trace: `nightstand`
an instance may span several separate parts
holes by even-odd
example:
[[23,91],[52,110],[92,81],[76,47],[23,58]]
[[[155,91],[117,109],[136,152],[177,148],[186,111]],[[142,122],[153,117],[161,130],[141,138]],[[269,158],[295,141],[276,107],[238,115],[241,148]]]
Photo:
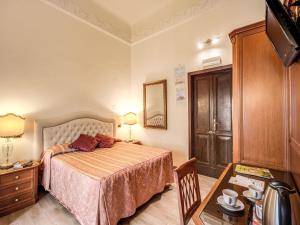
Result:
[[19,169],[15,169],[11,168],[11,169],[0,170],[0,216],[3,216],[9,214],[18,210],[24,208],[33,204],[37,201],[38,197],[37,193],[38,177],[38,169],[39,163],[34,161],[31,166]]

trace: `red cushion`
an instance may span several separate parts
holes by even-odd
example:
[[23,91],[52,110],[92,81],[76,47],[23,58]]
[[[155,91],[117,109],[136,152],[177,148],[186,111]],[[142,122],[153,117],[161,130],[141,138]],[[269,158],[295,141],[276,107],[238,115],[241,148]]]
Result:
[[96,139],[98,143],[97,147],[102,148],[111,148],[115,142],[115,139],[112,137],[101,134],[98,134],[95,136],[95,140]]
[[78,139],[71,143],[69,147],[72,148],[87,152],[95,150],[96,147],[98,143],[96,139],[93,137],[88,135],[82,134],[81,134]]

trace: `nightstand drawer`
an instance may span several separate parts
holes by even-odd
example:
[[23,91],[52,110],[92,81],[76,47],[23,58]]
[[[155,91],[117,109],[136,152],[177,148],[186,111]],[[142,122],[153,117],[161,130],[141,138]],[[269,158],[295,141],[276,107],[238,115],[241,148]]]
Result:
[[0,201],[0,211],[2,208],[9,207],[16,205],[20,203],[34,199],[34,197],[32,191],[30,191],[23,194],[21,194],[4,199]]
[[27,169],[29,170],[15,171],[17,172],[7,174],[0,177],[0,185],[8,185],[12,183],[14,184],[17,183],[21,183],[28,179],[32,179],[33,175],[33,170],[31,169]]
[[20,193],[28,191],[33,190],[33,185],[32,181],[26,181],[28,182],[18,184],[14,184],[10,186],[3,188],[0,187],[0,199],[5,198],[8,196],[12,195],[14,196]]

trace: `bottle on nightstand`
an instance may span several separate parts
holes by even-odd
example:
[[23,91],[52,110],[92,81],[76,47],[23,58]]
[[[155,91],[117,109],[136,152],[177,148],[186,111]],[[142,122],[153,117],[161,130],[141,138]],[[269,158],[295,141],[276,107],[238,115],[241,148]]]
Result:
[[123,142],[125,142],[131,144],[143,145],[142,144],[142,142],[138,140],[133,140],[127,141],[127,140]]

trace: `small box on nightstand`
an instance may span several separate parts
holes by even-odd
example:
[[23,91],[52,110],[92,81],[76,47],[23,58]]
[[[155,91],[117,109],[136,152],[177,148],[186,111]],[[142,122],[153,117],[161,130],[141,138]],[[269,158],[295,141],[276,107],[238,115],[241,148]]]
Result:
[[126,143],[133,144],[142,145],[142,142],[138,140],[133,140],[131,141],[125,141]]

